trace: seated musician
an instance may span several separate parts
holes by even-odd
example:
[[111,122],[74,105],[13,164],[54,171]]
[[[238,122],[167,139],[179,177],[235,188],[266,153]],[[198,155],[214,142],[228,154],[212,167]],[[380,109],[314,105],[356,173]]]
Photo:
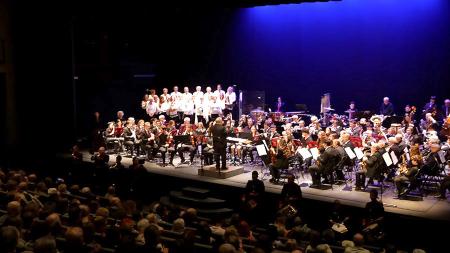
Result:
[[439,159],[440,144],[436,143],[432,143],[430,146],[430,152],[425,158],[423,166],[421,170],[421,172],[427,175],[435,175],[439,173],[439,165],[440,157]]
[[114,122],[109,122],[104,134],[105,138],[107,138],[114,137],[115,133],[115,126]]
[[325,131],[319,131],[317,135],[318,139],[317,137],[317,144],[319,148],[322,147],[324,147],[324,143],[328,140],[328,137]]
[[359,126],[358,125],[356,120],[355,119],[351,119],[350,121],[349,119],[349,127],[345,130],[352,136],[360,136],[362,132],[362,128]]
[[362,165],[360,170],[356,172],[356,186],[355,190],[358,191],[365,189],[366,185],[365,186],[366,176],[368,176],[373,182],[373,178],[376,177],[378,178],[381,173],[380,166],[378,165],[382,162],[384,162],[380,152],[379,151],[380,147],[379,144],[374,143],[371,147],[371,151],[369,155],[364,156],[362,160]]
[[417,155],[411,157],[411,164],[407,164],[405,163],[400,165],[399,172],[400,174],[394,178],[394,180],[397,190],[399,198],[400,197],[405,194],[406,194],[407,190],[406,185],[405,185],[407,181],[412,181],[412,180],[417,174],[420,165],[422,161],[422,157]]
[[136,155],[139,156],[141,155],[142,151],[146,150],[141,147],[143,147],[142,140],[143,142],[142,135],[145,125],[145,121],[141,119],[138,122],[136,129],[135,140]]
[[128,149],[129,150],[131,155],[133,156],[134,154],[134,149],[136,138],[136,127],[135,123],[134,118],[130,117],[127,121],[126,126],[124,129],[124,144]]
[[122,137],[123,131],[124,130],[123,127],[123,122],[121,120],[117,120],[114,133],[115,137]]
[[303,147],[305,147],[310,143],[314,140],[313,139],[308,128],[304,128],[302,131],[302,135],[301,142]]
[[270,154],[271,152],[271,162],[269,165],[270,173],[272,177],[270,180],[271,183],[276,183],[279,181],[280,177],[280,170],[288,168],[289,164],[289,162],[287,158],[284,153],[282,148],[278,147],[277,148],[271,147]]
[[[189,121],[189,118],[185,118],[185,124],[184,126],[180,127],[179,135],[189,136],[189,142],[184,143],[180,143],[176,145],[176,151],[179,155],[181,160],[181,164],[185,162],[184,153],[186,151],[190,152],[189,153],[190,160],[189,165],[192,165],[196,151],[195,138],[195,133],[192,127],[194,126],[190,124],[191,123],[186,124],[186,121]],[[173,157],[175,154],[174,152],[171,156],[171,161],[173,161]]]
[[277,131],[276,125],[272,124],[271,126],[270,124],[270,131],[267,136],[267,139],[270,140],[273,138],[277,137],[281,136],[280,135]]
[[252,163],[254,162],[253,151],[257,150],[256,149],[256,144],[259,143],[260,139],[260,135],[257,131],[256,126],[253,125],[250,130],[251,132],[251,143],[246,145],[244,145],[242,146],[243,152],[243,157],[245,160],[245,158],[248,154],[250,158],[250,163]]
[[140,135],[141,143],[141,150],[143,150],[146,152],[148,160],[153,160],[153,158],[157,151],[157,147],[158,147],[155,141],[155,135],[152,131],[150,122],[145,122],[144,125],[144,129],[139,133]]
[[[231,144],[229,148],[230,148],[230,155],[232,160],[242,162],[243,147],[242,144],[236,143],[232,144]],[[235,129],[234,133],[230,134],[231,137],[241,138],[241,136],[243,132],[243,128],[239,126]]]
[[169,164],[169,165],[174,166],[173,164],[173,160],[175,153],[175,149],[173,140],[173,136],[172,134],[167,127],[161,127],[163,128],[158,128],[158,132],[155,133],[156,137],[157,148],[157,152],[160,152],[163,162],[162,166],[165,167],[166,165],[166,153],[169,152],[170,159]]
[[328,177],[332,173],[338,163],[340,159],[338,151],[331,146],[332,142],[327,138],[323,143],[323,151],[318,158],[317,164],[309,166],[309,171],[312,177],[312,185],[315,186],[321,185],[321,176]]
[[213,143],[213,139],[209,136],[207,139],[207,141],[204,146],[203,149],[204,164],[206,165],[210,165],[214,164],[214,154]]
[[243,129],[244,132],[251,132],[251,128],[254,126],[257,126],[254,123],[253,119],[250,116],[247,120],[247,124]]
[[[336,175],[336,179],[339,180],[345,180],[345,177],[343,171],[344,164],[349,158],[346,152],[342,146],[340,140],[338,139],[333,139],[332,142],[332,146],[339,154],[339,161],[335,169]],[[332,176],[330,180],[334,181],[334,177],[333,178]]]

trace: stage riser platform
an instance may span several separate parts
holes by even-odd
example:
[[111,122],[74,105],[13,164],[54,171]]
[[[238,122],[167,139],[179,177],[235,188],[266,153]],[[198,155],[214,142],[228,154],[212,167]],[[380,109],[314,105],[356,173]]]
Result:
[[201,176],[210,177],[220,179],[225,179],[239,175],[243,173],[244,173],[244,167],[242,166],[229,166],[227,170],[216,170],[216,169],[215,165],[211,165],[207,166],[204,166],[202,170],[202,168],[198,168],[198,175]]

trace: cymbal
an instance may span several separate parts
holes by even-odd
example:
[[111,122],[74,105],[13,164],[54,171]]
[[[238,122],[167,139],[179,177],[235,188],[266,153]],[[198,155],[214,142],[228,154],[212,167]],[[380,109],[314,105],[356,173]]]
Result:
[[322,109],[327,110],[333,111],[335,110],[329,107],[326,107]]

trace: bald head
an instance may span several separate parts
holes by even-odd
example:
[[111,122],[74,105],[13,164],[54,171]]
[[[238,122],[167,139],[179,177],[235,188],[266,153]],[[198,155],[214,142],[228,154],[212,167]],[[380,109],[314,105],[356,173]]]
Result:
[[19,216],[21,212],[21,206],[19,202],[17,201],[12,201],[7,204],[7,212],[10,217],[12,217]]
[[236,250],[232,244],[226,243],[224,244],[222,244],[219,248],[218,252],[221,253],[235,253],[236,251]]
[[364,238],[362,234],[358,233],[354,235],[353,239],[355,246],[363,246],[364,244]]
[[83,230],[79,227],[69,227],[66,232],[66,235],[65,233],[67,243],[71,245],[78,246],[82,245],[84,243],[83,240]]

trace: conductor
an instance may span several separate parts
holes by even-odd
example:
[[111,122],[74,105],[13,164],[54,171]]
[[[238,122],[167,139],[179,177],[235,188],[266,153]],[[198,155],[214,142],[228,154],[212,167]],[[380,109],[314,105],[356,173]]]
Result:
[[[227,145],[226,140],[226,131],[224,126],[223,125],[223,121],[221,117],[219,117],[215,119],[215,123],[214,124],[211,128],[211,133],[213,140],[213,148],[215,157],[216,165],[216,169],[220,171],[221,170],[225,170],[227,169],[226,164],[226,149]],[[222,162],[222,166],[220,166],[220,161]]]

